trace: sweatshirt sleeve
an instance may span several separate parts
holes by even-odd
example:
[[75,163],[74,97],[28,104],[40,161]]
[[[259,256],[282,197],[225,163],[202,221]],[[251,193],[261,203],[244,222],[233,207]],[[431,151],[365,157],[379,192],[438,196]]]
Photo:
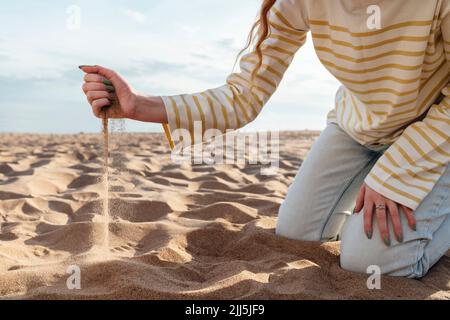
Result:
[[450,31],[450,1],[447,1],[447,7],[443,11],[441,28],[444,44],[444,52],[447,62],[447,77],[443,80],[442,101],[438,104],[432,105],[423,120],[411,124],[377,162],[365,180],[366,184],[373,189],[388,198],[415,210],[432,189],[446,169],[450,162]]
[[[252,82],[251,75],[257,64],[257,55],[254,49],[242,56],[239,63],[240,72],[233,73],[227,77],[226,84],[220,87],[193,94],[185,94],[162,97],[168,117],[168,126],[165,131],[170,143],[176,144],[183,140],[181,145],[186,146],[201,142],[198,138],[197,129],[201,125],[200,138],[203,139],[203,134],[206,130],[214,129],[217,134],[240,128],[253,121],[275,91],[298,49],[306,42],[308,27],[303,15],[305,11],[301,8],[302,1],[292,0],[282,0],[277,2],[269,13],[270,35],[262,44],[262,65]],[[192,139],[186,141],[180,138],[180,128]]]

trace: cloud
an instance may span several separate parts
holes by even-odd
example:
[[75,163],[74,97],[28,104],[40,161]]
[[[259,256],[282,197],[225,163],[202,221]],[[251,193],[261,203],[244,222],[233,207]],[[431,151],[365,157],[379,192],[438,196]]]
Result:
[[211,60],[215,58],[213,55],[202,53],[195,52],[191,52],[191,56],[197,59],[202,60]]
[[154,76],[167,73],[170,74],[176,74],[180,73],[187,72],[189,68],[189,64],[177,63],[153,59],[142,60],[138,60],[134,59],[136,60],[131,60],[127,67],[126,71],[126,75],[131,77],[146,76]]
[[123,10],[124,14],[136,22],[141,24],[145,23],[146,20],[146,16],[142,13],[138,11],[132,10],[127,8]]
[[235,43],[235,39],[233,38],[225,38],[215,42],[221,48],[228,50],[235,50],[236,48]]
[[7,60],[12,60],[11,56],[7,53],[1,52],[0,50],[0,59],[4,61]]

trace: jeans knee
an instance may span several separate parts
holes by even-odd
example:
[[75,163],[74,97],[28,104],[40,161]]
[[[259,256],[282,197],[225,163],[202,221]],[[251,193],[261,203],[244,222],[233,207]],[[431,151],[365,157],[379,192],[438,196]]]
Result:
[[417,260],[406,251],[404,252],[398,251],[399,248],[386,247],[379,238],[373,239],[349,237],[348,234],[344,234],[341,243],[340,265],[342,269],[352,272],[361,273],[372,273],[374,269],[379,270],[380,274],[397,277],[416,278],[420,278],[426,275],[430,267],[425,257]]
[[359,273],[372,273],[374,269],[371,268],[375,267],[379,270],[380,274],[389,276],[409,278],[422,278],[427,274],[428,270],[421,262],[419,262],[413,265],[399,267],[397,268],[393,268],[389,265],[383,264],[382,261],[375,261],[369,264],[365,260],[360,258],[355,254],[344,253],[344,255],[341,251],[340,264],[341,268],[347,271]]
[[343,228],[340,249],[340,266],[345,270],[360,273],[367,273],[368,267],[374,265],[381,267],[380,264],[382,259],[379,255],[381,248],[375,243],[376,239],[369,240],[364,234],[362,227],[362,215],[354,215],[349,217]]
[[279,207],[277,222],[275,232],[277,236],[279,236],[287,238],[296,238],[296,234],[294,234],[292,226],[290,220],[291,220],[289,217],[290,215],[285,208],[284,203]]
[[350,249],[347,249],[347,246],[342,246],[342,243],[341,245],[340,264],[341,268],[347,271],[361,273],[367,273],[367,266],[368,268],[367,262],[363,258],[359,256],[357,251],[354,251]]
[[318,231],[320,232],[317,227],[308,222],[307,216],[299,212],[293,213],[290,208],[287,208],[283,203],[280,207],[278,214],[277,224],[275,232],[277,236],[302,241],[320,241],[320,235],[317,235]]

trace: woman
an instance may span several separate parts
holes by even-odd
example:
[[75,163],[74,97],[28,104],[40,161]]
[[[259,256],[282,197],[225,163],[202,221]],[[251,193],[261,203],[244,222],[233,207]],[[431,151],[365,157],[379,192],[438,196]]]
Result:
[[264,0],[260,16],[251,32],[247,46],[254,49],[240,59],[241,72],[231,74],[224,86],[195,94],[157,97],[146,97],[136,94],[123,78],[113,71],[99,66],[80,66],[86,74],[83,88],[96,116],[101,116],[102,108],[111,105],[108,116],[169,124],[170,130],[186,129],[192,132],[195,121],[200,121],[204,129],[216,128],[222,131],[241,127],[253,120],[274,92],[298,49],[305,43],[307,32],[311,33],[317,55],[323,64],[342,84],[338,91],[334,108],[328,115],[327,127],[314,144],[294,181],[280,210],[276,232],[279,236],[308,241],[327,241],[341,239],[341,266],[349,271],[366,272],[369,266],[378,266],[383,274],[408,277],[422,277],[450,248],[450,102],[450,0],[370,0]]

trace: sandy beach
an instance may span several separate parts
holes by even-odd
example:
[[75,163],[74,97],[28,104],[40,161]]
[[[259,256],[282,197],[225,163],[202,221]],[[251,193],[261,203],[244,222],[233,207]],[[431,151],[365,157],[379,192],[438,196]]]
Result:
[[[339,266],[339,243],[305,243],[276,237],[274,232],[279,205],[318,132],[286,132],[281,134],[280,155],[280,169],[275,176],[263,176],[256,165],[178,165],[171,162],[169,148],[161,134],[121,134],[111,136],[111,156],[109,248],[104,249],[105,224],[102,214],[102,154],[100,134],[48,135],[1,134],[0,142],[0,298],[7,299],[281,299],[450,299],[450,254],[443,258],[424,279],[418,280],[383,277],[381,290],[368,290],[366,284],[367,276],[344,271]],[[68,266],[79,266],[81,273],[81,290],[71,290],[66,286]]]

